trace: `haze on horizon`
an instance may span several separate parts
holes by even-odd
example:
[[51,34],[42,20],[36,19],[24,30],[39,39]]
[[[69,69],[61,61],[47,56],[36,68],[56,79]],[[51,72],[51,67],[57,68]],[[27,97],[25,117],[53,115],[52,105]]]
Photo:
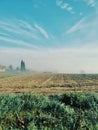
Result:
[[87,73],[98,73],[98,33],[98,0],[41,0],[28,0],[30,1],[24,0],[0,0],[0,65],[5,65],[7,66],[11,64],[16,67],[19,66],[20,61],[23,59],[26,63],[26,67],[35,71],[51,71],[67,73],[78,73],[83,70]]

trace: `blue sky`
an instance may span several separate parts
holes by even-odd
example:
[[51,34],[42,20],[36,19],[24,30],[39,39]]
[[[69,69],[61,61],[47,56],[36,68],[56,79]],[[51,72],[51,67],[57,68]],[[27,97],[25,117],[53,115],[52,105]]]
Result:
[[98,35],[97,37],[98,29],[98,0],[37,0],[0,0],[0,64],[7,65],[13,64],[14,67],[18,66],[21,59],[24,59],[28,68],[35,70],[42,71],[52,71],[70,73],[78,73],[83,70],[88,73],[98,73],[98,49],[97,51],[98,45]]

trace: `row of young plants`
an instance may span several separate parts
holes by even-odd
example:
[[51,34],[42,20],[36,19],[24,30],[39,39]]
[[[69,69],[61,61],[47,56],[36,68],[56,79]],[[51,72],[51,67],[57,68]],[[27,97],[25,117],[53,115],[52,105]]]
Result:
[[30,93],[25,93],[27,94],[22,94],[16,95],[12,94],[6,95],[1,95],[0,98],[0,130],[98,130],[98,94],[96,93],[69,93],[58,95],[44,96],[46,95],[37,95]]

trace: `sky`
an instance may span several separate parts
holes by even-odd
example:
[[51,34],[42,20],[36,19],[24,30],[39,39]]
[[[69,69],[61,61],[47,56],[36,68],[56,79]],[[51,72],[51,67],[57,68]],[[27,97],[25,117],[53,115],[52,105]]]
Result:
[[46,71],[64,73],[80,73],[84,71],[86,73],[98,73],[98,16],[98,0],[0,0],[0,65],[8,66],[12,64],[14,68],[20,65],[20,61],[23,59],[26,65],[26,68],[31,69],[35,71]]

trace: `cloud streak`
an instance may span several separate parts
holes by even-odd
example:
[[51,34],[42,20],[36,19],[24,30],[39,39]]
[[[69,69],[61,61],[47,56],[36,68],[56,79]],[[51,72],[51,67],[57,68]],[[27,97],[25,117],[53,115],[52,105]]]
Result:
[[94,13],[93,14],[86,17],[83,17],[72,26],[65,32],[65,36],[67,34],[68,35],[72,34],[76,36],[75,37],[79,35],[80,33],[80,37],[81,35],[84,36],[84,37],[81,38],[84,39],[85,39],[86,36],[86,39],[87,37],[90,42],[90,40],[93,41],[94,44],[94,41],[98,40],[97,36],[98,24],[97,20],[98,21],[97,15],[98,14]]
[[11,39],[11,38],[0,36],[0,41],[3,41],[8,43],[12,43],[16,45],[19,45],[23,47],[24,46],[30,48],[31,48],[34,49],[32,48],[38,49],[38,47],[34,45],[32,45],[32,43],[25,42],[22,40]]
[[70,28],[69,29],[66,33],[67,34],[73,33],[86,27],[86,26],[85,22],[84,24],[85,18],[80,19],[77,23],[74,24],[76,25],[74,25]]
[[28,36],[30,38],[38,39],[38,37],[36,36],[33,28],[31,24],[30,26],[28,23],[21,21],[22,22],[14,21],[12,22],[14,23],[10,22],[0,21],[0,27],[3,31],[4,30],[5,33],[9,33],[7,32],[11,33],[10,32],[14,34],[18,34],[24,36]]
[[66,10],[71,13],[73,14],[74,12],[72,6],[71,6],[67,3],[62,0],[56,0],[56,5],[61,8],[61,9]]
[[11,43],[15,44],[19,46],[39,48],[38,46],[42,46],[40,45],[36,45],[36,43],[43,43],[43,39],[42,36],[46,39],[50,38],[49,37],[47,31],[46,32],[43,28],[36,24],[34,25],[35,24],[30,24],[29,22],[22,20],[17,19],[17,20],[12,21],[4,20],[5,21],[1,20],[0,21],[0,32],[1,36],[0,37],[0,41],[8,42],[9,44]]
[[94,7],[96,3],[95,0],[85,0],[85,2],[86,2],[88,6]]
[[44,30],[46,29],[44,29],[40,26],[37,24],[35,24],[35,28],[46,38],[48,39],[49,38],[48,33]]

